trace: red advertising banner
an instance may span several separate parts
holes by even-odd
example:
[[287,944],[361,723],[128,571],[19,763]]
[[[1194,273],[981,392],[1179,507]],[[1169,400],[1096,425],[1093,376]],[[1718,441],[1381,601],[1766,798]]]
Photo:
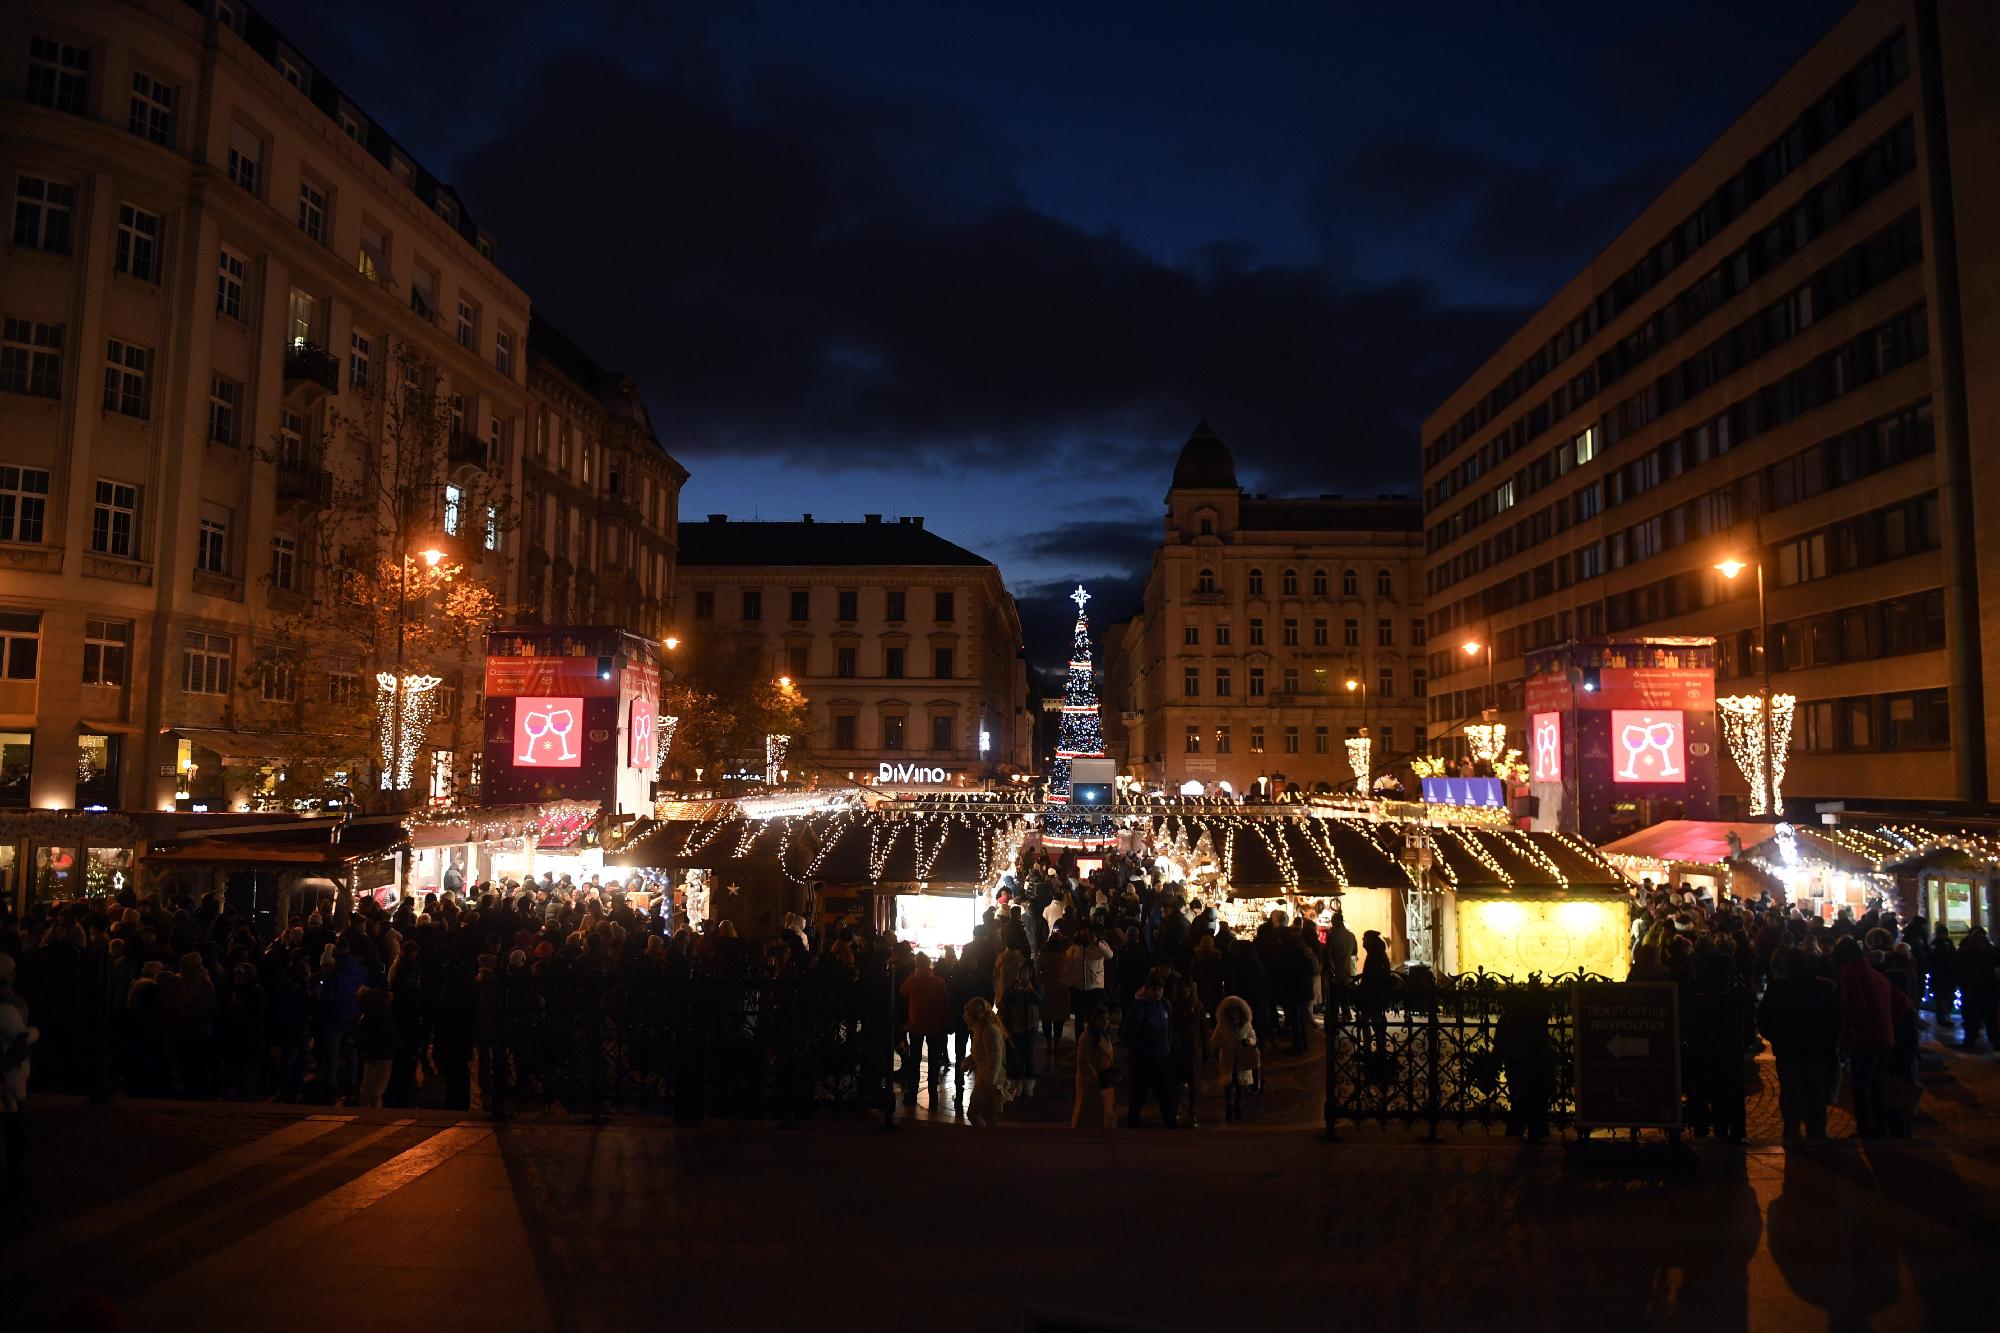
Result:
[[1532,713],[1565,711],[1572,706],[1572,691],[1568,680],[1562,672],[1549,672],[1528,678],[1524,685],[1526,709]]
[[1708,668],[1605,668],[1599,674],[1598,707],[1618,709],[1661,709],[1704,710],[1714,707],[1714,672]]
[[582,745],[583,699],[573,697],[538,697],[517,699],[515,711],[513,753],[515,765],[545,769],[582,767]]
[[615,696],[620,691],[617,679],[600,677],[597,657],[495,657],[489,656],[486,661],[485,692],[489,698],[562,696],[581,697]]
[[656,766],[657,738],[657,710],[655,700],[643,695],[632,699],[629,710],[628,765],[634,769],[651,770]]
[[1636,710],[1614,709],[1610,716],[1613,764],[1612,779],[1613,783],[1661,783],[1684,784],[1687,780],[1686,741],[1683,711],[1677,710]]

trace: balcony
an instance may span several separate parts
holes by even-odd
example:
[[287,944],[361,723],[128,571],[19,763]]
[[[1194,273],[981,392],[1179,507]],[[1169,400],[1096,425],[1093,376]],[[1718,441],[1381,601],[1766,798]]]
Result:
[[482,470],[486,469],[490,446],[486,442],[468,433],[454,431],[449,439],[447,449],[448,469],[455,470],[466,467]]
[[281,464],[277,468],[277,498],[282,503],[295,503],[321,508],[330,506],[332,498],[332,478],[329,470],[302,464]]
[[316,388],[324,393],[337,392],[340,366],[337,358],[316,344],[295,342],[286,347],[284,362],[284,376],[286,393],[300,387]]
[[1219,606],[1225,603],[1225,594],[1219,591],[1196,591],[1187,594],[1185,600],[1187,604],[1198,606]]

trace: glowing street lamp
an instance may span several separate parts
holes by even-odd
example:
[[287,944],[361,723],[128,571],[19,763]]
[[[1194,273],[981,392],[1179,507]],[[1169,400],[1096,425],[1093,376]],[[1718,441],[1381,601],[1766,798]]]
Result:
[[1771,672],[1765,574],[1761,549],[1752,562],[1731,555],[1715,563],[1714,568],[1727,579],[1734,580],[1746,569],[1754,567],[1759,620],[1758,653],[1760,664],[1760,706],[1763,730],[1761,754],[1763,788],[1766,793],[1774,819],[1778,813],[1774,744],[1776,727],[1772,712]]

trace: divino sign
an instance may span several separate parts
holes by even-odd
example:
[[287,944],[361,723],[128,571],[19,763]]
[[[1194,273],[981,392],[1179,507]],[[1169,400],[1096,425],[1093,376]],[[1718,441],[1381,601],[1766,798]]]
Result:
[[884,784],[943,784],[951,780],[948,771],[942,767],[882,761],[878,763],[877,782]]

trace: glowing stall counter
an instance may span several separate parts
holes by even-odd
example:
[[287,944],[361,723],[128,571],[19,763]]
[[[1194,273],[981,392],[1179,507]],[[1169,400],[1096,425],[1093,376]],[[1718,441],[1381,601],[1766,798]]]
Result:
[[1582,970],[1614,980],[1624,980],[1628,969],[1628,911],[1623,898],[1540,901],[1500,900],[1460,897],[1457,902],[1457,969],[1461,974],[1483,969],[1489,973],[1520,978],[1537,971],[1546,978]]
[[906,941],[935,960],[946,945],[961,948],[971,941],[987,901],[984,894],[924,894],[898,893],[895,900],[895,932],[898,939]]

